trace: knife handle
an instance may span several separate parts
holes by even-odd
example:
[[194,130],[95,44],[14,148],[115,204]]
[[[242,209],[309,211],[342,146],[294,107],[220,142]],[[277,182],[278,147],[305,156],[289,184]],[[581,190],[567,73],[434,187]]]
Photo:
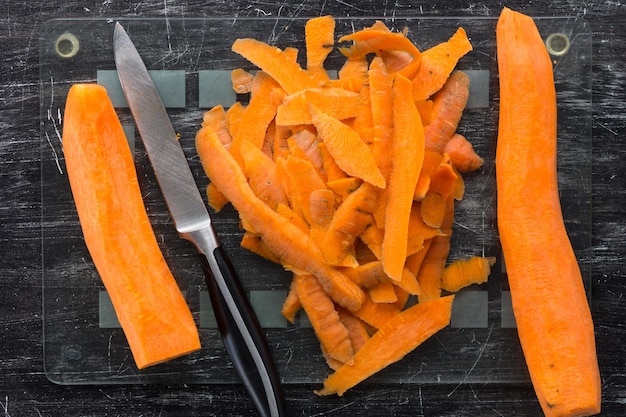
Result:
[[245,387],[261,416],[279,417],[285,415],[284,398],[277,370],[263,331],[232,264],[218,241],[211,227],[208,232],[205,227],[204,232],[193,232],[186,237],[194,243],[200,254],[209,294],[221,337],[226,350]]

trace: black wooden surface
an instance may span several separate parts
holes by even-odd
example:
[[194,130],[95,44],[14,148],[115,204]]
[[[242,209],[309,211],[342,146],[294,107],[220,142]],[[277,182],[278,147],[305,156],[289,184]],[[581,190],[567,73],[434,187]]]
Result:
[[[168,17],[216,16],[233,17],[315,16],[322,14],[341,16],[497,16],[505,3],[494,1],[376,1],[206,1],[16,1],[8,0],[0,8],[0,45],[3,60],[0,76],[0,323],[0,416],[72,415],[95,416],[255,415],[251,405],[240,385],[131,385],[61,386],[50,383],[43,372],[42,337],[41,197],[38,33],[41,24],[50,18],[139,16]],[[603,416],[626,416],[626,344],[624,291],[626,281],[622,263],[625,156],[624,73],[626,38],[626,6],[614,1],[564,1],[536,2],[519,0],[505,4],[533,15],[574,15],[586,19],[593,33],[593,111],[592,200],[593,208],[592,307],[595,323],[603,386]],[[363,387],[353,389],[342,398],[332,397],[319,398],[312,393],[316,386],[290,385],[285,387],[290,415],[375,416],[395,415],[436,416],[540,416],[540,411],[529,384],[481,384],[424,384]]]

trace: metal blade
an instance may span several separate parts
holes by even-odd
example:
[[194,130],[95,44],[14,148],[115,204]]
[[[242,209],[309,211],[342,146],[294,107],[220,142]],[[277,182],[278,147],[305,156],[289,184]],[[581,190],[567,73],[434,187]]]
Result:
[[211,221],[207,210],[196,184],[188,163],[158,92],[141,57],[126,32],[120,24],[116,23],[114,34],[114,53],[116,66],[122,87],[162,192],[178,233],[184,234],[209,226]]

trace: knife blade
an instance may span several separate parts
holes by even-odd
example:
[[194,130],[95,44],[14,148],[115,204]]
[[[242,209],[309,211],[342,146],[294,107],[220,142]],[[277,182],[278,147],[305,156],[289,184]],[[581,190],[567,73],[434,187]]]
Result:
[[204,202],[198,189],[184,153],[159,94],[140,55],[122,25],[118,21],[115,26],[113,40],[115,62],[121,85],[175,227],[181,237],[193,243],[200,256],[203,271],[223,344],[257,409],[262,416],[283,416],[285,412],[283,395],[277,370],[263,331],[246,295],[235,270],[219,242]]

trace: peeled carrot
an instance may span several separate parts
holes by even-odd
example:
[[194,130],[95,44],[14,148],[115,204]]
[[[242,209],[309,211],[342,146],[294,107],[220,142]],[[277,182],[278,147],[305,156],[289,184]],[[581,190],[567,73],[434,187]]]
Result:
[[552,62],[533,19],[504,7],[498,21],[496,29],[498,66],[500,83],[500,110],[496,157],[496,178],[498,190],[498,226],[505,259],[513,306],[519,337],[537,397],[546,416],[586,416],[599,413],[601,406],[601,383],[597,361],[593,323],[579,267],[564,225],[559,199],[556,163],[557,129],[557,108]]
[[361,348],[354,356],[354,363],[350,365],[346,364],[328,377],[324,382],[324,387],[315,393],[319,395],[337,394],[341,396],[350,388],[392,363],[397,362],[431,336],[450,323],[452,302],[455,296],[451,295],[427,302],[417,304],[407,309],[386,322]]
[[104,87],[94,84],[76,84],[70,88],[64,113],[63,148],[68,176],[86,244],[94,263],[110,297],[138,368],[143,368],[181,356],[200,349],[198,331],[190,311],[162,255],[145,210],[132,156],[120,122]]

